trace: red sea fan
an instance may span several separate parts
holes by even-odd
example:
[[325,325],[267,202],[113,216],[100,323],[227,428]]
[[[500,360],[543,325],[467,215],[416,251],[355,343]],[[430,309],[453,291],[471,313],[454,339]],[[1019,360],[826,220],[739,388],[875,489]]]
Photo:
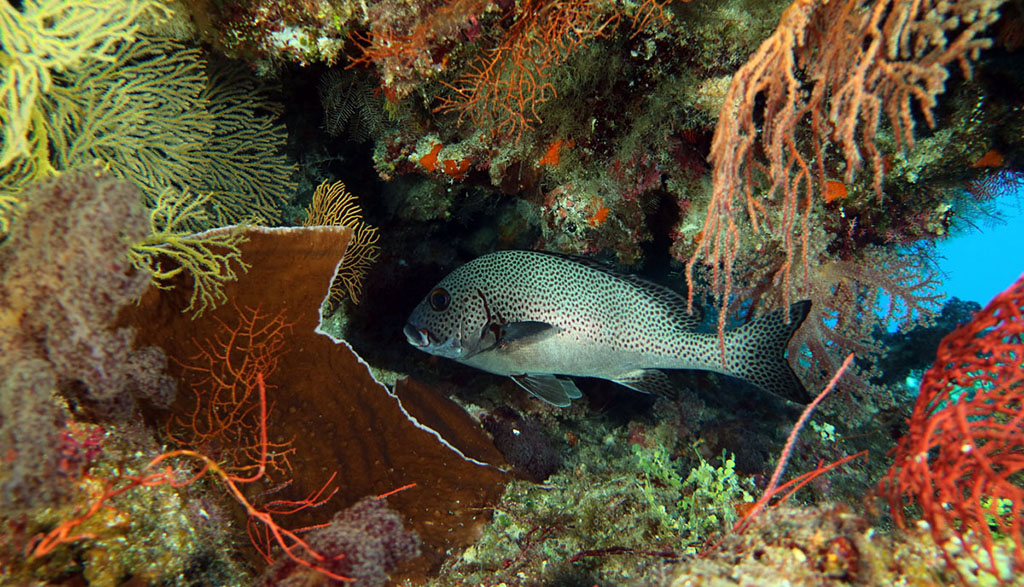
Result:
[[963,548],[980,568],[1006,581],[1013,575],[997,558],[994,547],[1000,536],[1008,538],[1006,548],[1012,548],[1013,568],[1024,569],[1024,368],[1024,274],[1012,286],[996,297],[976,317],[944,338],[932,367],[925,373],[907,432],[894,451],[895,462],[879,488],[889,498],[894,518],[901,527],[905,527],[905,505],[916,504],[951,568],[966,582],[963,567],[953,566],[953,551]]

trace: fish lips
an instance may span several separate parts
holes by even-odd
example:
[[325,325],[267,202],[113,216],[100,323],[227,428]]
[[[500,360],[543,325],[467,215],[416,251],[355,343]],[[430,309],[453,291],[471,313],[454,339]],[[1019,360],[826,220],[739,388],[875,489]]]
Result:
[[426,328],[420,328],[408,323],[403,329],[408,342],[414,347],[426,353],[456,360],[463,360],[476,353],[468,353],[464,347],[464,341],[454,338],[442,339]]
[[411,324],[406,324],[403,330],[408,342],[413,346],[419,348],[428,348],[431,344],[431,337],[429,331],[424,328],[418,328]]

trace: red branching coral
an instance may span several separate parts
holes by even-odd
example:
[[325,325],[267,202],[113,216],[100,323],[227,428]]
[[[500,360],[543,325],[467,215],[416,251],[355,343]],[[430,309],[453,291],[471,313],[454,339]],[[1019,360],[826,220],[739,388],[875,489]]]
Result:
[[[915,110],[933,127],[937,98],[944,90],[949,68],[958,65],[966,77],[971,74],[970,61],[992,43],[982,36],[986,27],[995,21],[1000,0],[959,0],[947,3],[930,0],[832,1],[796,0],[784,11],[776,30],[734,75],[717,124],[709,158],[713,163],[713,192],[700,242],[686,266],[693,295],[693,266],[704,256],[714,270],[713,282],[720,299],[728,300],[733,281],[732,269],[742,245],[740,219],[745,213],[755,233],[778,214],[778,221],[769,231],[780,240],[787,259],[778,270],[787,298],[799,247],[806,265],[812,208],[826,187],[827,173],[845,172],[845,183],[852,183],[866,158],[873,170],[874,191],[880,198],[885,165],[876,140],[884,118],[891,127],[897,149],[912,146]],[[829,144],[841,152],[843,163],[828,155]],[[766,198],[757,187],[762,182],[768,186]]]
[[541,121],[536,107],[556,95],[554,87],[548,80],[551,68],[560,64],[573,52],[593,39],[603,37],[620,19],[618,12],[606,12],[592,0],[527,0],[520,3],[515,19],[500,41],[469,67],[469,71],[453,83],[447,85],[454,95],[442,97],[436,112],[458,112],[460,121],[467,117],[477,123],[492,122],[497,135],[520,137],[523,131],[532,128]]
[[274,472],[286,473],[291,468],[287,457],[294,452],[288,440],[261,442],[260,435],[261,425],[257,374],[269,379],[276,371],[279,356],[286,351],[287,338],[292,330],[283,313],[271,316],[254,309],[236,308],[237,316],[234,324],[223,322],[219,317],[214,319],[219,325],[206,340],[196,340],[197,351],[186,360],[179,360],[181,368],[195,375],[196,379],[189,389],[189,399],[178,401],[179,411],[169,424],[172,439],[181,446],[204,451],[217,451],[213,455],[231,474],[248,474],[262,464]]
[[[245,476],[229,473],[209,456],[189,449],[179,449],[157,455],[144,466],[139,474],[126,474],[104,481],[104,488],[85,511],[78,516],[66,519],[50,531],[36,536],[30,543],[27,551],[31,557],[43,557],[62,545],[92,538],[93,534],[81,531],[80,527],[107,506],[118,496],[141,487],[154,487],[162,485],[181,487],[190,485],[208,474],[222,481],[228,493],[246,510],[251,536],[264,536],[268,546],[262,552],[270,561],[268,552],[271,540],[277,544],[288,559],[299,565],[338,581],[353,580],[337,573],[324,565],[328,562],[325,556],[298,535],[302,530],[292,531],[281,526],[275,516],[293,514],[309,508],[315,508],[327,502],[338,490],[328,491],[336,476],[331,476],[320,490],[301,500],[275,501],[264,507],[256,506],[245,494],[240,486],[260,481],[264,477],[268,455],[266,386],[261,373],[256,372],[254,386],[258,391],[258,416],[260,432],[260,457],[251,475]],[[203,464],[195,475],[183,474],[177,465],[167,464],[180,459],[191,459]]]
[[438,4],[429,2],[413,3],[387,1],[374,3],[368,10],[371,31],[367,34],[353,33],[353,38],[359,46],[360,54],[353,57],[348,67],[375,65],[381,76],[385,96],[393,102],[405,97],[419,84],[444,70],[448,53],[461,40],[471,40],[480,34],[480,20],[488,10],[489,2],[478,0],[450,0]]
[[[390,506],[399,511],[423,540],[425,553],[465,548],[475,537],[504,486],[506,475],[498,467],[503,461],[483,429],[460,406],[434,390],[404,380],[391,390],[374,380],[366,364],[342,341],[335,340],[320,332],[320,310],[352,234],[348,227],[325,226],[284,228],[248,228],[240,248],[250,268],[239,280],[225,284],[225,293],[231,301],[194,320],[181,313],[188,288],[150,289],[138,304],[125,309],[121,317],[127,324],[146,325],[139,338],[163,348],[173,360],[168,369],[179,378],[183,389],[208,390],[203,404],[224,399],[223,389],[209,386],[210,376],[233,378],[232,372],[244,375],[247,361],[274,373],[266,388],[266,403],[274,408],[265,426],[270,436],[260,438],[261,464],[271,465],[271,441],[289,445],[275,450],[295,450],[287,456],[289,484],[274,491],[273,503],[251,503],[250,518],[258,524],[252,535],[265,557],[282,558],[274,544],[287,547],[283,556],[302,566],[292,555],[307,549],[291,539],[282,542],[263,516],[281,515],[299,505],[317,503],[323,500],[324,479],[338,471],[336,496],[317,510],[307,507],[289,516],[289,528],[320,525],[335,509],[415,483],[414,487],[387,498]],[[214,443],[232,442],[243,448],[252,446],[252,418],[241,419],[249,431],[241,437],[208,439]],[[184,397],[171,407],[180,420],[189,421],[196,405],[193,397]],[[227,463],[234,471],[221,470],[230,478],[245,474],[236,463]],[[227,386],[252,394],[247,381]],[[196,340],[209,357],[187,360],[196,355]],[[211,368],[216,360],[227,370]],[[251,450],[235,456],[253,456]],[[250,400],[244,406],[261,405]]]
[[[478,0],[448,0],[435,5],[423,3],[414,8],[395,3],[382,3],[370,11],[371,30],[369,35],[354,35],[362,53],[352,59],[352,65],[374,64],[382,75],[384,94],[393,102],[409,94],[418,84],[455,63],[449,60],[463,41],[473,42],[481,38],[489,45],[457,73],[453,82],[442,82],[451,92],[440,97],[435,112],[457,112],[459,122],[470,120],[477,124],[491,124],[494,135],[519,137],[542,121],[537,107],[556,95],[550,79],[552,70],[590,41],[606,36],[623,18],[625,11],[614,4],[588,0],[524,0],[520,2],[492,4]],[[644,0],[627,15],[636,30],[641,30],[654,20],[665,21],[663,0]],[[495,6],[501,11],[501,15],[488,15]]]
[[924,376],[907,432],[894,451],[895,461],[879,490],[889,498],[896,523],[906,526],[905,505],[916,504],[951,567],[966,581],[961,569],[953,565],[949,538],[981,546],[964,548],[980,568],[1000,577],[1006,574],[999,571],[993,547],[999,535],[1007,537],[1013,551],[1014,567],[1024,568],[1024,315],[1024,274],[1014,284],[990,302],[973,320],[942,339],[934,364]]
[[[405,528],[401,514],[387,506],[386,500],[376,497],[366,497],[336,514],[331,521],[310,531],[306,539],[311,548],[325,556],[324,565],[336,575],[352,578],[355,586],[380,586],[388,583],[388,574],[396,570],[400,564],[421,554],[421,546],[417,535]],[[280,558],[266,570],[262,578],[261,585],[318,585],[317,569],[312,569],[290,558]]]

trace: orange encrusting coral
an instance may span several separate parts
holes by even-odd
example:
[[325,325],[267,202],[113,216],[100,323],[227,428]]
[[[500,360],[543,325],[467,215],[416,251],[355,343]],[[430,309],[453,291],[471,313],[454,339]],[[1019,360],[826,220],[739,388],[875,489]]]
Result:
[[465,177],[470,165],[469,159],[463,159],[462,161],[458,161],[451,159],[447,159],[442,162],[442,169],[444,173],[456,180],[461,180]]
[[826,180],[823,195],[823,197],[826,203],[830,203],[836,200],[845,199],[848,194],[847,186],[842,182],[834,180]]
[[608,207],[602,206],[588,219],[588,223],[592,226],[597,227],[602,225],[607,219],[608,215],[610,211]]
[[558,139],[548,147],[543,157],[538,162],[538,166],[546,165],[551,167],[558,166],[560,159],[560,152],[563,146],[569,148],[574,147],[574,141],[571,139],[563,141],[562,139]]
[[440,143],[435,143],[429,153],[423,156],[419,160],[419,164],[425,168],[429,172],[434,172],[437,166],[438,160],[438,155],[444,144]]
[[1000,167],[1004,165],[1005,159],[1001,152],[995,149],[990,149],[990,150],[973,162],[970,167],[975,168]]

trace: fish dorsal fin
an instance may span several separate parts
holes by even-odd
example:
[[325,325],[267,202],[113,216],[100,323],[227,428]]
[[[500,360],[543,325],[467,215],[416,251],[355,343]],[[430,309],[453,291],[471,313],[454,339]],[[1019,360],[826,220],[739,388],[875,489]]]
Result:
[[642,393],[655,394],[666,397],[673,398],[677,396],[676,390],[666,374],[659,370],[655,369],[639,369],[619,375],[613,379],[616,383]]
[[546,251],[533,251],[539,254],[551,256],[576,263],[607,274],[629,283],[641,291],[667,310],[670,316],[682,330],[694,330],[701,324],[703,317],[702,310],[695,304],[691,313],[687,311],[688,302],[685,296],[663,285],[652,282],[638,276],[621,272],[597,260],[586,257]]
[[553,375],[524,375],[511,375],[512,380],[532,394],[540,399],[558,407],[568,407],[573,399],[581,398],[582,394],[572,381],[567,379],[561,379]]

